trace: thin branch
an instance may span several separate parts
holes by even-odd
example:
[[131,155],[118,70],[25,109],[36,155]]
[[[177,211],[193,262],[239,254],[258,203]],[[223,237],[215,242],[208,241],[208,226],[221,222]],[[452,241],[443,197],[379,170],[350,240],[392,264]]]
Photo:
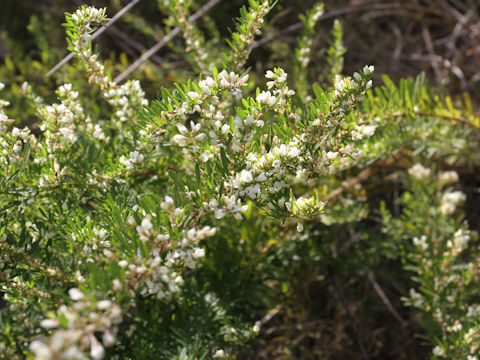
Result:
[[[422,35],[427,50],[431,56],[438,56],[435,51],[430,32],[427,27],[424,24],[422,27]],[[432,60],[431,65],[433,69],[437,78],[437,83],[441,85],[442,77],[442,73],[439,64],[439,62],[433,61]],[[440,60],[443,61],[443,59],[441,56]]]
[[365,180],[378,170],[378,168],[377,168],[370,167],[362,171],[354,178],[348,181],[343,181],[341,187],[336,189],[322,199],[323,203],[331,200],[339,196],[346,190],[351,188],[355,185]]
[[366,350],[360,335],[357,324],[354,318],[351,313],[347,302],[343,294],[339,285],[336,277],[331,270],[333,280],[333,284],[341,304],[345,311],[347,316],[351,323],[356,339],[358,345],[360,349],[363,360],[370,360]]
[[400,315],[393,306],[383,290],[378,283],[374,276],[370,271],[367,276],[375,291],[394,318],[404,327],[408,324],[407,323]]
[[[128,44],[129,46],[138,51],[141,52],[147,51],[147,48],[133,39],[127,34],[115,26],[112,26],[107,30],[117,37],[122,41]],[[153,55],[152,59],[157,65],[161,65],[163,63],[163,59],[157,55]]]
[[[125,79],[129,75],[138,68],[141,64],[147,60],[162,48],[172,39],[180,33],[180,28],[176,27],[160,41],[151,48],[144,54],[134,62],[123,72],[117,76],[114,80],[114,82],[119,83]],[[189,22],[194,22],[203,15],[207,12],[214,6],[222,0],[211,0],[203,6],[189,18]]]
[[[141,0],[133,0],[124,7],[109,21],[105,25],[101,27],[93,34],[91,39],[92,41],[104,32],[107,28],[111,26],[135,5]],[[46,78],[50,76],[58,70],[64,65],[71,60],[75,55],[71,52],[49,71],[46,75]]]

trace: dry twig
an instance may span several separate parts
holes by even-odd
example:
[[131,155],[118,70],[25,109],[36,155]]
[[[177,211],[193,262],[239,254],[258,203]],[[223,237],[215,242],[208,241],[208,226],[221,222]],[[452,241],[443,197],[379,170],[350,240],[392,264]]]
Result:
[[[176,27],[167,35],[162,38],[162,39],[128,67],[125,71],[118,75],[114,80],[114,82],[119,83],[125,79],[129,75],[138,68],[141,64],[147,60],[162,48],[172,39],[180,33],[180,28]],[[189,18],[189,22],[194,22],[197,20],[207,12],[214,6],[222,0],[211,0],[203,6]]]

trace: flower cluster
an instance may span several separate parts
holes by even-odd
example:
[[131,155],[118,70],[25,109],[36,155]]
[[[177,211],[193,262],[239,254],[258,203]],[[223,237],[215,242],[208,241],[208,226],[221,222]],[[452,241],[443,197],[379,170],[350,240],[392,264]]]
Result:
[[135,120],[138,111],[148,103],[138,81],[134,80],[128,81],[121,86],[110,80],[110,76],[106,70],[104,65],[98,60],[98,54],[93,53],[91,46],[91,33],[96,27],[106,22],[106,9],[98,9],[83,6],[73,14],[66,14],[66,26],[68,30],[70,49],[83,64],[89,76],[89,81],[98,84],[102,91],[103,96],[115,109],[114,113],[119,122],[123,122],[130,120]]
[[[0,166],[4,168],[7,174],[12,164],[22,160],[22,153],[27,143],[29,147],[35,147],[37,143],[36,137],[32,134],[30,129],[27,127],[20,129],[16,127],[11,128],[11,132],[7,130],[15,123],[15,119],[10,119],[5,112],[4,108],[8,106],[10,102],[0,99]],[[4,89],[4,84],[0,82],[0,90]]]
[[[474,358],[477,353],[479,337],[476,312],[477,305],[469,305],[466,300],[467,292],[480,281],[477,261],[464,262],[464,257],[474,236],[467,226],[467,222],[453,221],[453,215],[459,211],[458,207],[465,199],[465,195],[459,191],[450,191],[444,186],[458,182],[458,174],[454,171],[447,171],[436,174],[432,169],[416,164],[407,171],[412,179],[411,185],[416,199],[408,203],[405,211],[413,225],[413,246],[407,256],[410,270],[415,271],[420,290],[410,289],[409,297],[403,299],[407,305],[422,310],[425,317],[437,324],[438,328],[428,328],[430,338],[438,339],[431,353],[435,359],[459,358]],[[426,221],[421,220],[421,212],[433,214],[442,213],[443,217],[436,216]],[[432,201],[436,196],[436,210],[427,200]],[[399,223],[404,232],[409,233],[405,225]]]
[[[68,359],[85,358],[85,353],[89,353],[92,359],[97,360],[103,359],[105,355],[105,351],[104,347],[111,347],[115,342],[115,338],[121,318],[121,310],[119,306],[109,300],[97,300],[91,299],[80,290],[76,288],[69,289],[70,298],[74,301],[74,305],[69,307],[62,305],[59,309],[55,318],[51,318],[43,320],[40,325],[47,330],[54,329],[49,341],[47,342],[40,339],[34,340],[30,345],[30,349],[37,359],[41,360],[56,359]],[[98,332],[102,334],[101,341],[96,338]]]
[[[4,109],[5,107],[9,106],[9,102],[4,100],[0,100],[0,133],[2,133],[6,131],[10,125],[14,123],[14,119],[9,119],[7,115],[5,114]],[[0,83],[0,90],[2,90],[5,86],[3,83]]]
[[431,173],[431,170],[418,163],[417,163],[408,170],[408,173],[411,177],[420,182],[424,182],[427,178],[428,179]]

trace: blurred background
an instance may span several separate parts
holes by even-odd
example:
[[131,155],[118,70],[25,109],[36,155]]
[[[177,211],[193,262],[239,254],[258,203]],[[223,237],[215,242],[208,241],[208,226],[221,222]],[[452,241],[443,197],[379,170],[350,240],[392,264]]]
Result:
[[[367,64],[375,64],[377,76],[387,74],[395,79],[425,72],[431,83],[452,95],[469,92],[478,100],[480,79],[480,1],[473,0],[325,0],[325,16],[317,27],[318,31],[314,39],[313,66],[317,66],[315,52],[320,55],[326,49],[326,42],[334,19],[342,20],[344,27],[346,52],[344,73],[348,74]],[[67,54],[64,30],[60,27],[66,11],[74,11],[80,4],[107,6],[110,18],[129,2],[125,0],[95,1],[63,0],[3,0],[0,15],[0,58],[3,62],[8,58],[13,59],[23,56],[28,56],[51,67]],[[118,60],[121,53],[123,62],[130,63],[162,37],[164,33],[166,16],[158,10],[158,1],[142,0],[96,41],[104,57]],[[316,1],[310,0],[280,0],[270,15],[263,37],[270,41],[262,41],[252,52],[250,66],[261,69],[273,65],[278,65],[290,58],[299,32],[298,15],[310,9]],[[187,63],[182,61],[181,50],[174,47],[182,43],[179,38],[160,51],[133,76],[140,77],[140,73],[147,71],[146,82],[153,81],[157,87],[159,82],[173,81],[178,68],[187,67]],[[207,34],[218,31],[227,37],[240,8],[246,0],[223,0],[200,19],[199,25]],[[208,1],[203,0],[195,2],[194,10]],[[41,79],[43,74],[40,70],[37,79]],[[150,73],[158,71],[154,76]]]

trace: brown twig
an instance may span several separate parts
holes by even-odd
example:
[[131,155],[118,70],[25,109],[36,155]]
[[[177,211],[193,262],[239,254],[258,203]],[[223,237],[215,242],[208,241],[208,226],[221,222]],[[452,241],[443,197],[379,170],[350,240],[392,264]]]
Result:
[[399,321],[402,326],[405,327],[407,326],[407,323],[395,309],[383,290],[378,283],[374,276],[370,271],[367,276],[375,291],[394,318],[398,321]]

